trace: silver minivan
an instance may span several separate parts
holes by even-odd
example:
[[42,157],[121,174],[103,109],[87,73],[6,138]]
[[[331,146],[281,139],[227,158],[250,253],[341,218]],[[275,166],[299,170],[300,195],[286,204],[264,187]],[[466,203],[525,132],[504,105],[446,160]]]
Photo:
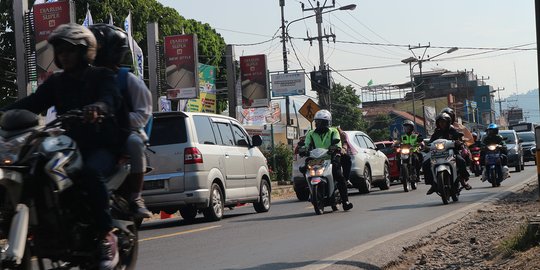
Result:
[[178,210],[185,221],[192,221],[200,211],[210,221],[221,220],[225,207],[232,208],[241,203],[253,203],[256,212],[269,212],[271,201],[271,184],[266,159],[258,148],[262,142],[261,136],[257,135],[250,137],[242,126],[234,118],[213,114],[177,112],[154,112],[151,127],[149,145],[147,152],[148,167],[152,169],[145,177],[143,195],[147,206],[152,212],[164,211],[171,214]]

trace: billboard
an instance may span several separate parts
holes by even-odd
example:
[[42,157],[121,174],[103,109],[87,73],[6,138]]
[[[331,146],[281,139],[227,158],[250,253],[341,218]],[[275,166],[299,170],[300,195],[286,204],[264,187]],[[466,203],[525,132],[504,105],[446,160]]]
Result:
[[48,46],[47,40],[50,33],[58,26],[70,22],[70,10],[69,1],[60,1],[56,2],[52,2],[34,5],[33,8],[34,23],[35,27],[34,32],[35,32],[37,73],[38,77],[38,85],[40,85],[50,74],[59,69],[54,62],[54,52],[52,46]]
[[242,96],[242,107],[245,108],[268,107],[269,103],[268,78],[267,73],[267,68],[266,55],[254,55],[252,56],[244,56],[240,57],[241,86]]
[[197,36],[193,34],[188,35],[180,35],[164,37],[164,48],[166,72],[166,81],[168,86],[167,95],[168,99],[190,99],[199,97],[198,66]]
[[252,108],[242,109],[240,122],[244,125],[250,125],[259,126],[267,124],[273,124],[277,123],[281,121],[281,110],[279,102],[272,101],[271,106],[262,108]]
[[181,105],[183,111],[192,112],[197,112],[216,113],[216,89],[215,85],[216,81],[216,75],[217,69],[213,66],[203,64],[199,64],[198,67],[199,85],[200,97],[196,99],[189,99],[186,103]]
[[285,96],[300,95],[305,95],[305,80],[304,73],[297,72],[295,73],[275,74],[271,75],[272,89],[272,95],[275,97]]

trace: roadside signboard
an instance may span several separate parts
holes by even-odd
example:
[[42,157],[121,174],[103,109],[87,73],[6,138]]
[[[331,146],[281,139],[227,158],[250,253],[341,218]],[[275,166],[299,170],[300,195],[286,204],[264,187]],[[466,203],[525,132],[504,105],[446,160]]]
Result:
[[312,99],[308,99],[299,110],[299,113],[306,118],[309,122],[313,122],[313,118],[314,118],[316,112],[320,110],[320,108]]
[[271,75],[272,89],[272,95],[275,97],[286,96],[301,95],[305,94],[305,78],[304,73],[297,72],[293,73],[275,74]]
[[54,62],[54,52],[52,46],[48,46],[47,40],[50,33],[57,27],[62,24],[70,23],[70,10],[69,1],[59,1],[57,2],[53,2],[38,4],[33,6],[33,11],[35,30],[34,28],[36,46],[36,58],[38,79],[37,83],[39,85],[44,82],[50,74],[59,69]]
[[166,80],[168,88],[167,93],[167,98],[175,100],[180,99],[191,99],[199,97],[199,85],[197,41],[197,37],[194,33],[189,35],[184,35],[168,36],[164,37],[164,49],[166,72]]
[[297,135],[297,128],[293,126],[287,126],[286,129],[286,133],[287,139],[296,139]]
[[267,73],[267,66],[266,55],[254,55],[252,56],[244,56],[240,57],[241,86],[242,98],[242,107],[245,108],[268,107],[269,103],[268,78]]

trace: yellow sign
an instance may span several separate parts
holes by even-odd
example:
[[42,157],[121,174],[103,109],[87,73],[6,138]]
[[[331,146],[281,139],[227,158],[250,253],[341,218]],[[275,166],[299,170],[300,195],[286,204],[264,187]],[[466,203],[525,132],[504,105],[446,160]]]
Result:
[[320,110],[320,108],[312,99],[308,99],[299,110],[299,113],[306,118],[309,122],[313,122],[313,119],[316,112]]
[[197,112],[216,113],[216,96],[217,95],[208,93],[202,92],[200,94],[200,98],[198,99],[190,99],[187,104],[186,109],[185,111],[192,112]]

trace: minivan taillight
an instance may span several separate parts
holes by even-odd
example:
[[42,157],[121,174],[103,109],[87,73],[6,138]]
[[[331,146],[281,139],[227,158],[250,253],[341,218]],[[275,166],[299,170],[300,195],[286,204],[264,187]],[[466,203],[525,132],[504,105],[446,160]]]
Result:
[[203,163],[203,160],[201,152],[195,147],[188,147],[190,148],[185,148],[184,153],[184,164],[192,164]]

